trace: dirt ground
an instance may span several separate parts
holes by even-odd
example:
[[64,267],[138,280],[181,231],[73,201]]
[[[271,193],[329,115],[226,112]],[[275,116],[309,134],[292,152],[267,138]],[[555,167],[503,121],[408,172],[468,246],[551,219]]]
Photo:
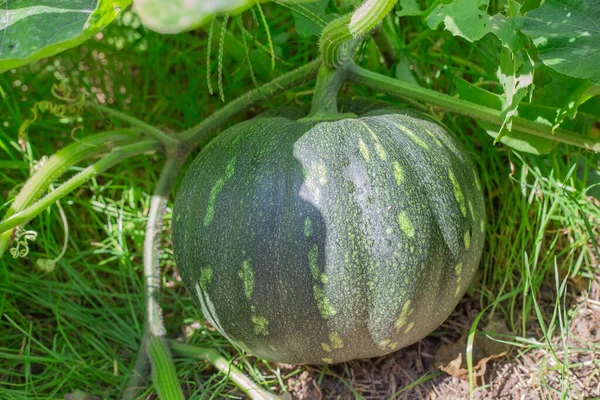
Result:
[[[288,381],[289,398],[300,399],[354,399],[358,394],[367,399],[410,399],[453,400],[469,398],[469,387],[465,361],[458,367],[456,356],[465,349],[465,335],[478,312],[478,299],[464,298],[447,322],[437,330],[444,335],[428,337],[413,345],[386,356],[378,358],[351,362],[349,369],[339,365],[333,366],[323,375],[321,369],[308,370]],[[561,399],[561,391],[567,395],[562,398],[585,399],[600,399],[600,277],[592,283],[590,291],[575,293],[576,284],[568,295],[568,307],[574,311],[567,341],[568,378],[564,379],[555,359],[565,360],[563,338],[556,336],[552,338],[555,357],[547,346],[534,346],[527,349],[504,345],[479,336],[474,345],[474,365],[481,358],[488,356],[498,357],[482,361],[483,369],[475,368],[479,375],[475,395],[475,399]],[[552,315],[554,300],[552,287],[548,287],[547,295],[539,301],[545,315]],[[529,338],[544,338],[538,324],[532,321],[537,328],[527,334]],[[504,330],[508,333],[506,325],[497,321],[495,326],[486,330],[491,332]],[[480,327],[490,326],[490,321],[481,321]],[[413,384],[421,378],[425,380],[422,384]],[[448,370],[451,374],[440,370],[440,365]],[[569,387],[561,387],[568,381]]]

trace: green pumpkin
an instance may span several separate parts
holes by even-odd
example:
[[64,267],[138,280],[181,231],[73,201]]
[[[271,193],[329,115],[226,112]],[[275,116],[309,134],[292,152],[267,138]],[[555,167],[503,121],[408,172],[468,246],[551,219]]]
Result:
[[421,115],[388,106],[359,111],[358,117],[329,121],[302,120],[300,111],[277,111],[231,127],[210,143],[193,162],[181,185],[174,208],[173,243],[176,261],[182,280],[207,320],[225,336],[252,354],[268,360],[287,363],[332,363],[383,355],[420,340],[441,324],[457,304],[478,267],[484,240],[484,200],[475,167],[460,143],[445,128]]

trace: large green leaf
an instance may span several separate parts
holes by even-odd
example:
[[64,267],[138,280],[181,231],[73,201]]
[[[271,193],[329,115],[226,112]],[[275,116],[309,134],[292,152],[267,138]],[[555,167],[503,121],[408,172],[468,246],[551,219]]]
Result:
[[0,72],[26,64],[34,60],[50,56],[78,45],[82,43],[101,30],[112,21],[123,8],[130,4],[132,0],[22,0],[18,1],[0,0]]
[[[161,33],[174,34],[194,29],[206,24],[212,20],[216,15],[234,15],[240,13],[256,4],[270,1],[268,0],[133,0],[134,7],[141,19],[143,24],[150,29]],[[309,2],[315,0],[287,0],[291,3]]]
[[456,36],[460,36],[472,42],[480,39],[489,33],[496,35],[511,51],[516,52],[521,46],[521,42],[518,35],[518,31],[522,23],[521,17],[508,18],[501,14],[489,15],[486,11],[489,5],[489,0],[455,0],[451,1],[440,1],[432,11],[426,18],[426,22],[431,29],[436,29],[443,22],[446,29]]
[[561,73],[572,77],[588,79],[600,86],[600,0],[546,0],[540,7],[528,13],[524,19],[523,31],[531,36],[543,63]]

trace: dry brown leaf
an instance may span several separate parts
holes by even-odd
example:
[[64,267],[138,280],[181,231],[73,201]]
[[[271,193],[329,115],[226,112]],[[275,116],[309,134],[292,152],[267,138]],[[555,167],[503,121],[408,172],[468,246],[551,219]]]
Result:
[[[435,355],[435,363],[439,369],[448,374],[462,380],[468,380],[468,371],[466,365],[466,360],[463,364],[463,359],[466,359],[466,346],[468,335],[465,333],[454,343],[447,344],[438,348]],[[500,358],[506,355],[509,347],[509,345],[495,341],[483,335],[479,335],[475,339],[472,353],[475,364],[473,371],[476,378],[483,378],[487,369],[487,363],[494,359]],[[483,331],[492,333],[510,333],[504,321],[497,319],[491,319]]]

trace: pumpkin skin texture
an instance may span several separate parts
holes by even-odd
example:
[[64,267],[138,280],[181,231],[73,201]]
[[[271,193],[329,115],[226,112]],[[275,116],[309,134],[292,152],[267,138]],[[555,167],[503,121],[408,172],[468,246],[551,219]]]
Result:
[[273,361],[288,363],[332,363],[384,355],[422,339],[445,320],[462,297],[477,268],[483,248],[485,223],[484,201],[476,170],[461,144],[440,125],[419,114],[388,106],[350,107],[346,111],[356,111],[360,116],[331,121],[296,119],[302,115],[298,110],[276,111],[233,126],[212,141],[193,162],[181,184],[174,207],[173,238],[174,253],[181,278],[207,320],[227,338],[255,356]]

